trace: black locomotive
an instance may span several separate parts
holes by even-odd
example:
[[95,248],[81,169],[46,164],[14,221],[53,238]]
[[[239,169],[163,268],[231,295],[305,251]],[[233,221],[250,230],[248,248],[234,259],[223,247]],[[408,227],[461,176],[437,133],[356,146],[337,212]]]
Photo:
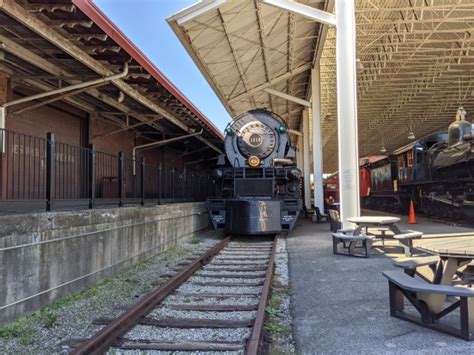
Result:
[[444,218],[474,220],[474,141],[472,124],[464,119],[465,111],[460,107],[456,120],[448,127],[448,132],[440,132],[424,137],[396,150],[386,158],[364,166],[370,171],[370,181],[371,190],[369,195],[363,199],[364,206],[370,208],[381,208],[385,210],[406,210],[410,200],[414,201],[418,210],[429,216],[438,216]]
[[292,146],[285,122],[277,115],[266,110],[259,109],[247,112],[239,116],[226,128],[225,147],[226,156],[221,156],[217,164],[221,166],[213,171],[213,178],[218,187],[218,197],[210,198],[205,203],[214,229],[224,229],[226,233],[245,235],[273,234],[279,233],[283,230],[292,230],[302,208],[301,189],[301,172],[295,165],[295,152]]

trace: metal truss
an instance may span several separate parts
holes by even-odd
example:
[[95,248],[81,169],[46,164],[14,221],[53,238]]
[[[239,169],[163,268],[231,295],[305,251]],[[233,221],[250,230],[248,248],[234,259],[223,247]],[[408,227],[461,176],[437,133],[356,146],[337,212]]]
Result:
[[[474,113],[474,53],[472,49],[474,41],[474,0],[356,0],[356,33],[358,69],[357,74],[359,147],[359,155],[377,154],[381,148],[383,132],[385,146],[389,152],[407,143],[409,132],[413,131],[417,137],[445,129],[455,116],[457,107],[463,104],[468,114]],[[292,129],[299,130],[304,106],[269,93],[268,89],[307,101],[311,96],[311,69],[318,55],[318,42],[326,30],[327,35],[320,63],[324,172],[331,172],[337,169],[336,72],[336,30],[303,17],[268,6],[283,3],[278,0],[234,0],[219,4],[219,10],[210,11],[178,26],[170,23],[230,113],[234,115],[255,107],[267,107],[284,117]],[[292,5],[308,6],[320,13],[329,1],[299,0]]]
[[[378,1],[356,0],[357,46],[359,65],[358,75],[359,139],[360,155],[377,154],[382,144],[382,132],[386,149],[390,151],[407,143],[409,131],[413,131],[417,137],[445,129],[455,116],[457,107],[462,104],[468,113],[474,113],[474,71],[474,56],[472,52],[474,24],[474,0],[418,0],[404,1],[392,0]],[[321,59],[321,94],[323,123],[324,165],[325,171],[335,170],[337,153],[336,99],[335,32],[330,28]]]

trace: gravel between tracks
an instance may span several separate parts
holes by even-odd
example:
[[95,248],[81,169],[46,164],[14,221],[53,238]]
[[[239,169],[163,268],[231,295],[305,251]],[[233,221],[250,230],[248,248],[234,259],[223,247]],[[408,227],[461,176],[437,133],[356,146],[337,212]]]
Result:
[[247,311],[225,312],[212,312],[190,311],[175,310],[164,307],[154,310],[150,315],[151,317],[157,319],[172,318],[170,317],[183,318],[211,319],[226,320],[249,320],[254,319],[256,315],[256,311]]
[[205,286],[188,284],[184,284],[178,288],[178,292],[188,293],[191,294],[210,293],[214,294],[218,293],[233,294],[255,294],[257,297],[261,288],[260,286],[239,287],[225,286]]
[[[143,350],[130,350],[112,349],[107,354],[120,355],[145,355],[143,354],[150,355],[209,355],[209,352],[205,352],[195,351],[191,352],[177,351],[148,351],[144,352]],[[243,355],[245,351],[230,351],[218,352],[219,355]]]
[[250,328],[219,328],[215,329],[209,328],[205,328],[201,329],[197,328],[186,329],[170,328],[158,328],[151,326],[138,325],[126,334],[127,339],[137,340],[144,339],[152,339],[156,341],[224,341],[228,342],[243,341],[250,335]]
[[[199,235],[201,243],[193,244],[187,241],[139,264],[106,281],[94,286],[84,293],[58,301],[53,306],[43,310],[44,315],[38,319],[26,318],[9,326],[16,330],[20,330],[19,335],[12,337],[0,337],[0,354],[57,354],[61,352],[61,343],[67,339],[82,338],[90,336],[101,327],[91,325],[93,320],[102,317],[114,317],[122,313],[124,308],[137,302],[141,296],[147,293],[153,288],[164,282],[167,279],[158,277],[171,271],[180,262],[193,254],[200,254],[220,240],[220,234],[213,231],[208,231]],[[45,324],[49,316],[54,322],[49,328]]]
[[166,299],[163,303],[165,305],[185,304],[200,305],[258,305],[259,301],[258,296],[254,297],[227,297],[223,298],[215,297],[207,297],[203,298],[198,296],[188,297],[177,294],[178,295],[172,295]]

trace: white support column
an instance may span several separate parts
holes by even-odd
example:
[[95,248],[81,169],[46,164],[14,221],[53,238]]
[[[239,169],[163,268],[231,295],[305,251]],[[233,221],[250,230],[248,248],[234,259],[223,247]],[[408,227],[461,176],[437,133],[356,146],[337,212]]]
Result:
[[354,0],[336,0],[335,6],[336,18],[336,57],[337,91],[338,137],[339,165],[340,214],[343,228],[351,227],[346,218],[360,216],[359,187],[359,173],[357,109],[356,66],[355,15]]
[[307,210],[311,209],[311,199],[310,176],[310,168],[309,145],[309,114],[308,109],[304,109],[302,117],[303,121],[303,164],[304,186],[304,205]]
[[323,173],[322,167],[323,163],[322,142],[321,115],[320,84],[320,68],[318,63],[312,70],[311,77],[312,91],[312,121],[313,133],[312,137],[313,155],[313,161],[314,201],[314,206],[318,208],[321,214],[324,214],[324,197],[322,172]]
[[[303,167],[303,134],[302,134],[298,136],[297,137],[297,144],[296,142],[297,151],[296,156],[297,154],[297,168],[299,168],[303,173],[304,168]],[[300,130],[302,133],[303,127],[303,120],[301,120],[299,128],[299,132]]]

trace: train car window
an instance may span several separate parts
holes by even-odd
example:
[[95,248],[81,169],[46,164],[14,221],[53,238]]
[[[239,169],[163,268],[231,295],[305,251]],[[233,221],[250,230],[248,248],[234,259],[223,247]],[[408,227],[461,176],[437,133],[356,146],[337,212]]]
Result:
[[398,166],[399,168],[403,168],[404,166],[403,158],[403,154],[399,154],[401,155],[398,155],[397,160],[398,158]]
[[413,152],[412,150],[407,152],[407,165],[408,167],[412,167],[413,165]]

